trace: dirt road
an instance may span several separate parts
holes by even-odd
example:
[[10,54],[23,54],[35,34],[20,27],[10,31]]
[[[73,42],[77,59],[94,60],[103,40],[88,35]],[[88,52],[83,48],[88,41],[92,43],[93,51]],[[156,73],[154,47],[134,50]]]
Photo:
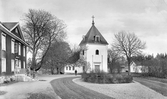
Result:
[[65,78],[56,79],[52,81],[51,80],[51,84],[54,89],[55,93],[63,99],[115,99],[113,98],[112,98],[103,94],[96,92],[81,86],[76,84],[71,80],[77,77],[67,77]]

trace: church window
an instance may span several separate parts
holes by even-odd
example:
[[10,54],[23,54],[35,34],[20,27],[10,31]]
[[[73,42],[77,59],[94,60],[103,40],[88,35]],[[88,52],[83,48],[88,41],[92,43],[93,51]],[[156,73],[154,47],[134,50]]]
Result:
[[99,42],[100,41],[100,37],[101,36],[97,35],[95,36],[94,37],[94,41]]
[[69,65],[69,70],[71,70],[71,67]]
[[95,53],[97,55],[99,55],[99,50],[96,50]]
[[97,36],[96,39],[97,43],[98,42],[100,41],[100,37]]
[[68,67],[66,67],[66,70],[68,70]]

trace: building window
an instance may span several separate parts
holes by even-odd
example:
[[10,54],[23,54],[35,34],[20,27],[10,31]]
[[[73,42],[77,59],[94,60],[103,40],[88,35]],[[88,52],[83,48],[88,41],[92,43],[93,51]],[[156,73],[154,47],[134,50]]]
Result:
[[73,66],[73,70],[75,70],[75,66]]
[[97,36],[96,39],[97,43],[98,42],[100,41],[100,37]]
[[2,50],[5,50],[6,52],[6,35],[4,34],[2,34],[2,44],[1,42],[2,46]]
[[94,41],[99,42],[100,41],[100,37],[101,36],[97,35],[95,36],[94,37]]
[[84,49],[82,53],[83,53],[84,56]]
[[19,68],[21,68],[21,60],[19,60]]
[[69,65],[69,70],[71,70],[71,67]]
[[14,59],[11,59],[11,71],[14,71],[15,67],[14,66]]
[[95,55],[99,55],[99,50],[96,50],[95,53]]
[[16,33],[18,34],[18,29],[16,27],[15,32]]
[[25,46],[23,46],[23,56],[25,56]]
[[19,55],[21,55],[21,44],[19,42]]
[[2,72],[6,72],[6,58],[2,58]]
[[66,70],[68,70],[68,67],[66,67]]
[[14,52],[15,40],[13,38],[11,41],[11,53],[15,53]]
[[15,65],[18,69],[19,68],[19,64],[18,59],[15,59]]
[[18,43],[16,41],[14,47],[14,52],[17,53],[18,53]]
[[23,68],[25,68],[26,64],[25,66],[25,61],[23,61]]

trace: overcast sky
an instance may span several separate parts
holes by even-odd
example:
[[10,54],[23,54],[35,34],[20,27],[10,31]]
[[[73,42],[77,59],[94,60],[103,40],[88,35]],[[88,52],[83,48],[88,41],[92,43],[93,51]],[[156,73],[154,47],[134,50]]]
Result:
[[67,26],[66,31],[68,36],[67,40],[69,41],[71,45],[79,44],[81,40],[83,35],[86,35],[91,26],[92,19],[92,15],[96,16],[95,17],[95,25],[108,42],[110,44],[112,43],[114,38],[114,34],[118,32],[123,30],[135,33],[141,40],[146,42],[146,47],[147,47],[144,51],[145,54],[167,53],[167,0],[0,0],[0,21],[2,22],[6,21],[10,22],[17,21],[21,23],[23,22],[24,14],[28,12],[28,9],[42,9],[49,12],[65,22]]

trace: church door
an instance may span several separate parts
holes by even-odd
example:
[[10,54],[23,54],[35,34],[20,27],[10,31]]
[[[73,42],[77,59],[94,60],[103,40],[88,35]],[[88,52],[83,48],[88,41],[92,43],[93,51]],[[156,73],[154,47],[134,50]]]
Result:
[[95,71],[96,73],[100,72],[100,65],[95,65]]

